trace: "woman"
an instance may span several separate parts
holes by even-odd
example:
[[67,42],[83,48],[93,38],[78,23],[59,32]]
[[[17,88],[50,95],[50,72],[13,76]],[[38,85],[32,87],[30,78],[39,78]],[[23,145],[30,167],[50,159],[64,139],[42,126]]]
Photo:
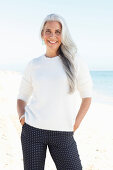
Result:
[[[54,14],[49,14],[44,20],[41,27],[40,35],[46,46],[46,53],[38,57],[31,60],[26,67],[21,83],[19,93],[17,99],[17,109],[21,125],[22,125],[21,139],[23,155],[24,170],[44,170],[44,166],[45,162],[47,145],[57,169],[60,170],[81,170],[82,168],[81,161],[78,152],[76,142],[73,137],[74,133],[79,126],[86,113],[87,112],[91,102],[92,90],[92,82],[87,65],[81,60],[76,57],[76,47],[70,36],[68,29],[64,20],[61,16]],[[75,113],[76,103],[73,99],[74,95],[77,90],[78,90],[82,99],[81,105],[79,110],[77,114]]]

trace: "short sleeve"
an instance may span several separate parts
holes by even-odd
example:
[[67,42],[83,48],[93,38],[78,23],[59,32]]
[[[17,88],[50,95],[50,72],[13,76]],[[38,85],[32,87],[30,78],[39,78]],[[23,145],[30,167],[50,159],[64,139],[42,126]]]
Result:
[[28,102],[28,100],[30,97],[32,93],[32,88],[33,90],[32,85],[32,79],[31,75],[32,67],[32,61],[30,61],[27,65],[24,71],[21,81],[18,94],[17,97],[17,99],[20,99],[26,102]]
[[76,77],[77,83],[77,88],[82,99],[83,98],[92,97],[92,93],[93,85],[92,79],[90,74],[89,69],[86,63],[87,62],[85,62],[81,59],[77,59],[77,73]]

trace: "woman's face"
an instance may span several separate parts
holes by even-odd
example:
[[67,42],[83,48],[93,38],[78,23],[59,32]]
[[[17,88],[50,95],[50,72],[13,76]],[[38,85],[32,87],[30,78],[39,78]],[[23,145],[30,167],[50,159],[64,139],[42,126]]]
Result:
[[61,24],[59,22],[55,21],[50,21],[46,22],[46,23],[42,32],[42,39],[44,40],[46,47],[47,50],[50,51],[48,50],[52,51],[57,52],[58,49],[61,44],[61,30],[62,32]]

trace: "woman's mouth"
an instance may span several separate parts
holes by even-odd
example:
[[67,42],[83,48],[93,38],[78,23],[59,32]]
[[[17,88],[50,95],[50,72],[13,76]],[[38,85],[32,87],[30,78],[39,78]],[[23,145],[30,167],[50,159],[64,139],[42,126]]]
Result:
[[49,43],[54,45],[55,43],[56,45],[57,41],[50,41],[48,40]]

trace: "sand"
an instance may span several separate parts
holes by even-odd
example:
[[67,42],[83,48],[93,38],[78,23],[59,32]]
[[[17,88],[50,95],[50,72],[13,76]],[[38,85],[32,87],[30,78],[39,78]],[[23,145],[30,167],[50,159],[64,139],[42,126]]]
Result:
[[[80,126],[74,134],[74,139],[76,140],[81,160],[83,166],[83,170],[113,170],[113,126],[112,122],[113,118],[113,105],[108,104],[104,103],[96,102],[92,99],[92,104]],[[0,170],[16,170],[23,170],[23,160],[20,137],[22,128],[20,122],[19,124],[18,116],[16,108],[16,99],[21,78],[21,74],[19,72],[9,71],[0,71]],[[56,170],[55,165],[50,155],[48,148],[47,147],[45,166],[45,170]]]

